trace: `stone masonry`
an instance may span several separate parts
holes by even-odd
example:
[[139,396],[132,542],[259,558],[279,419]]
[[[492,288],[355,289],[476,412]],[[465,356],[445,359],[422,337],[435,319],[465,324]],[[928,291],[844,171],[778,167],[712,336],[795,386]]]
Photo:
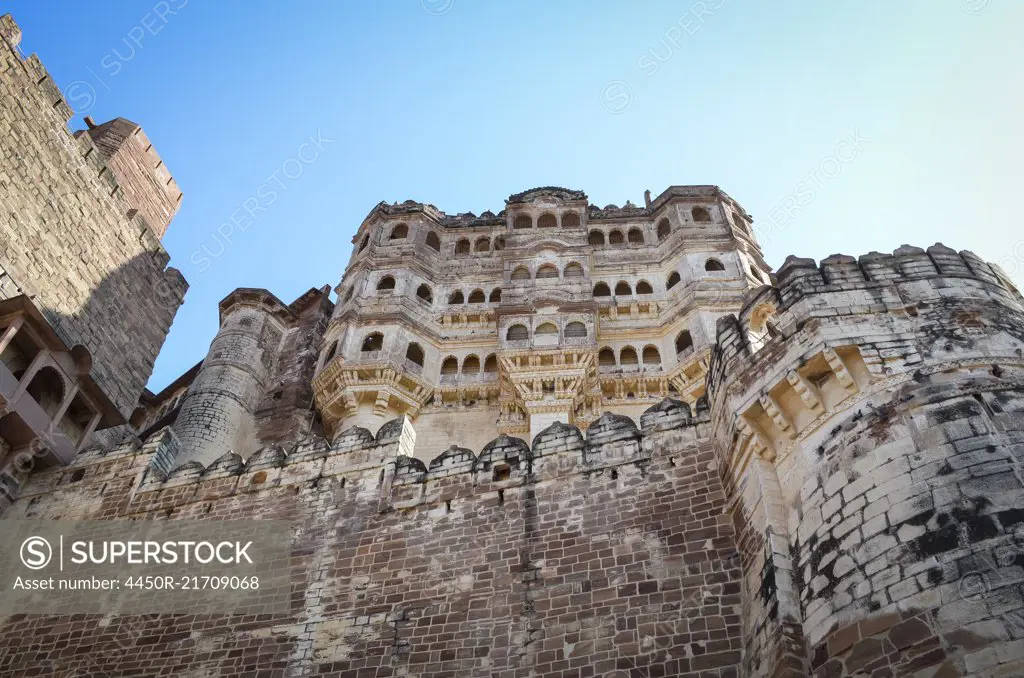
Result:
[[[122,190],[121,178],[133,184],[142,173],[118,176],[89,134],[74,135],[66,127],[72,113],[37,57],[22,58],[17,49],[22,34],[10,15],[0,16],[0,299],[23,295],[29,296],[68,346],[82,345],[92,353],[93,376],[126,419],[132,413],[188,285],[178,271],[167,267],[169,257],[158,240],[167,224],[149,224],[143,216],[148,210]],[[141,189],[129,192],[136,198],[144,193]]]
[[[791,257],[773,274],[762,259],[749,215],[717,186],[673,186],[637,205],[596,207],[582,192],[549,186],[511,195],[500,213],[447,215],[426,202],[379,203],[358,228],[351,260],[331,302],[329,287],[314,287],[287,305],[265,289],[240,288],[219,303],[220,327],[204,359],[156,395],[141,388],[185,287],[156,240],[177,208],[177,188],[134,123],[119,119],[72,136],[59,94],[35,58],[20,58],[17,26],[3,16],[0,166],[0,290],[0,458],[37,447],[36,429],[69,431],[78,438],[0,488],[3,519],[278,520],[292,524],[291,609],[279,615],[0,616],[0,676],[148,676],[613,678],[671,676],[702,678],[1006,678],[1024,675],[1024,300],[999,268],[943,245],[813,260]],[[107,397],[122,419],[89,409]]]

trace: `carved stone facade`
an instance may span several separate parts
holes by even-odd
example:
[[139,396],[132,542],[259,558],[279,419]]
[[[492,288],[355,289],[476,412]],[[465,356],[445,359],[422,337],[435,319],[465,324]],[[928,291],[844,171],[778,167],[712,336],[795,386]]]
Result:
[[[555,421],[586,427],[605,411],[636,416],[666,396],[693,403],[701,396],[717,317],[738,310],[747,291],[768,281],[768,269],[750,229],[750,219],[734,200],[714,186],[673,186],[643,207],[593,206],[582,192],[550,187],[512,195],[499,213],[448,215],[424,203],[380,204],[368,215],[355,236],[356,249],[337,292],[339,300],[326,333],[313,393],[329,434],[357,424],[375,431],[383,422],[402,414],[413,418],[420,433],[416,454],[425,462],[443,442],[477,447],[501,432],[529,439]],[[457,426],[457,420],[473,420],[473,426]]]
[[[772,275],[762,259],[746,213],[716,186],[673,186],[641,206],[592,206],[582,192],[548,187],[511,195],[500,213],[446,215],[427,203],[378,204],[359,228],[350,264],[331,302],[329,287],[313,288],[287,305],[266,290],[240,288],[220,302],[220,328],[204,359],[161,392],[133,400],[184,288],[182,281],[154,320],[142,302],[165,293],[162,249],[148,249],[129,297],[121,299],[85,273],[135,256],[98,241],[105,229],[125,228],[146,244],[162,227],[148,222],[176,201],[173,189],[147,195],[139,163],[90,155],[90,134],[72,135],[45,112],[12,105],[14,90],[45,99],[55,93],[37,62],[16,55],[17,28],[4,16],[0,30],[10,50],[0,110],[12,133],[67,137],[102,170],[95,176],[40,149],[0,167],[4,269],[22,273],[0,279],[0,452],[4,518],[178,520],[278,519],[292,524],[292,604],[288,615],[0,616],[0,676],[459,676],[621,678],[628,676],[950,678],[1024,676],[1024,298],[996,266],[941,245],[814,261],[791,257]],[[72,255],[56,244],[18,250],[70,204],[90,216],[66,231],[97,245],[78,261],[96,309],[138,308],[126,318],[53,314],[63,288],[45,273]],[[106,202],[95,186],[120,171],[139,201]],[[38,164],[63,201],[45,205],[24,172]],[[112,147],[140,157],[122,134]],[[139,345],[124,341],[151,320]],[[42,464],[11,465],[26,453]]]

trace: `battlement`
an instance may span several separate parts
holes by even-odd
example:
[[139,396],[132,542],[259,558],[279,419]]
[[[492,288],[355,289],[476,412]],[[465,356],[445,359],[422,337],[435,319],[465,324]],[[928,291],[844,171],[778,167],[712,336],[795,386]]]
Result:
[[905,319],[916,318],[937,306],[947,307],[961,301],[992,302],[1018,311],[1024,301],[1015,286],[999,268],[987,263],[970,251],[957,252],[940,244],[924,249],[904,245],[890,254],[873,252],[857,258],[837,254],[820,261],[790,256],[775,274],[775,284],[749,291],[738,315],[720,317],[717,322],[717,340],[709,383],[722,383],[730,365],[743,371],[756,356],[767,355],[791,342],[790,337],[811,322],[814,326],[839,317],[861,317],[860,323],[873,314],[886,314]]
[[509,196],[505,202],[506,207],[496,213],[488,209],[478,216],[472,212],[449,214],[432,204],[409,200],[391,203],[382,200],[366,216],[353,238],[353,243],[357,243],[364,228],[378,221],[399,217],[420,215],[435,226],[454,229],[503,227],[507,225],[507,215],[522,208],[528,208],[536,202],[581,208],[580,215],[590,222],[616,222],[648,219],[663,215],[667,206],[674,202],[695,203],[720,203],[749,222],[751,218],[740,205],[717,186],[709,185],[694,185],[690,186],[672,185],[652,200],[648,191],[645,196],[645,204],[641,206],[628,201],[624,205],[610,204],[603,206],[590,204],[585,192],[557,187],[539,187]]
[[[245,459],[230,451],[206,466],[194,460],[173,467],[175,459],[189,456],[170,428],[162,429],[143,442],[134,438],[108,451],[98,447],[81,452],[67,468],[36,474],[22,489],[20,501],[31,503],[34,496],[60,491],[73,483],[101,482],[113,472],[133,477],[135,510],[151,510],[154,501],[164,510],[201,500],[304,484],[326,478],[355,483],[368,496],[379,494],[380,510],[409,509],[420,505],[429,506],[449,500],[454,492],[458,497],[493,501],[492,493],[580,474],[615,473],[614,468],[629,464],[644,469],[655,455],[685,455],[696,451],[699,438],[697,427],[708,424],[709,414],[703,403],[694,413],[687,404],[667,398],[642,414],[639,427],[631,418],[606,412],[583,432],[577,427],[556,422],[534,437],[532,443],[503,434],[483,447],[479,453],[452,445],[426,464],[413,456],[415,429],[405,416],[386,423],[374,436],[365,428],[352,427],[330,442],[310,435],[286,449],[279,446],[266,446]],[[667,435],[675,443],[670,447],[664,444]]]

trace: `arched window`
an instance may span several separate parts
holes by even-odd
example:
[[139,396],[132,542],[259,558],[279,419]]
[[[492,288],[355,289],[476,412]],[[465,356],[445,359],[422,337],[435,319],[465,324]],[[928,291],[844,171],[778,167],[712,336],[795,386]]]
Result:
[[666,289],[670,289],[680,282],[680,276],[678,272],[673,271],[668,277],[666,285]]
[[731,213],[734,224],[744,232],[749,232],[747,223],[736,211],[732,211]]
[[330,361],[335,356],[338,346],[338,340],[334,340],[328,347],[324,354],[324,364]]
[[704,267],[706,271],[724,271],[725,269],[724,265],[719,260],[712,258],[707,260]]
[[584,278],[584,272],[583,268],[579,263],[571,262],[565,267],[563,274],[564,278]]
[[515,269],[510,278],[514,281],[522,281],[529,280],[531,276],[529,270],[524,266],[520,266]]
[[706,208],[697,206],[691,209],[691,213],[692,219],[696,222],[710,222],[711,220],[710,214]]
[[467,256],[471,253],[471,248],[470,241],[464,238],[458,240],[456,244],[455,253],[456,257],[460,257]]
[[496,356],[492,354],[485,359],[483,372],[488,374],[492,373],[496,373],[498,370],[498,365]]
[[534,333],[535,342],[542,344],[553,344],[558,342],[558,329],[556,325],[552,323],[544,323],[537,327]]
[[580,227],[581,223],[579,215],[575,212],[568,212],[563,214],[561,224],[563,228],[576,228]]
[[477,355],[471,355],[466,357],[463,363],[462,370],[462,374],[466,375],[471,374],[476,374],[480,372],[480,361]]
[[675,340],[675,346],[677,355],[682,353],[694,347],[694,345],[690,331],[684,330],[678,334]]
[[623,244],[624,240],[623,234],[619,230],[614,230],[609,233],[608,239],[608,243],[612,245]]
[[533,222],[531,217],[527,215],[519,215],[514,219],[513,226],[514,229],[529,229],[533,227]]
[[498,236],[494,241],[493,250],[498,251],[505,249],[505,241],[503,236]]
[[642,361],[645,366],[660,366],[661,362],[660,353],[656,347],[652,345],[648,345],[643,349],[642,356]]
[[637,353],[635,349],[629,346],[628,346],[621,349],[619,363],[623,368],[636,367],[639,363]]
[[564,332],[564,336],[568,338],[585,338],[587,335],[587,330],[585,325],[581,322],[574,321],[566,325]]
[[427,233],[425,241],[426,245],[438,253],[440,250],[440,241],[437,235],[432,231]]
[[637,283],[636,292],[638,295],[645,294],[653,294],[653,289],[650,283],[646,281],[642,280]]
[[409,343],[405,356],[406,359],[419,366],[422,367],[424,363],[424,352],[421,346],[414,342]]
[[657,229],[657,235],[659,242],[665,240],[671,233],[671,228],[669,220],[667,218],[663,218],[658,222]]
[[501,301],[501,288],[495,288],[490,294],[489,301],[492,303],[496,303]]
[[449,295],[448,304],[451,305],[460,305],[464,303],[464,296],[461,290],[456,290]]
[[378,283],[376,289],[379,291],[387,291],[394,290],[396,285],[395,280],[392,276],[384,276]]
[[468,298],[468,303],[472,304],[481,303],[485,303],[486,299],[485,294],[482,289],[476,289],[471,292]]
[[432,291],[430,287],[425,284],[421,284],[418,288],[416,293],[417,297],[427,302],[432,302]]
[[556,279],[559,277],[557,268],[553,265],[549,264],[545,264],[539,268],[536,275],[537,279]]
[[407,239],[409,229],[406,223],[400,223],[395,226],[391,232],[389,240],[393,241]]
[[605,237],[603,232],[597,230],[593,230],[589,232],[588,240],[588,244],[594,246],[601,246],[605,245]]
[[599,366],[609,367],[613,367],[617,365],[615,353],[610,347],[603,347],[599,353],[599,361],[598,359]]
[[525,340],[529,338],[529,332],[525,325],[519,324],[512,325],[507,331],[506,340],[513,341]]
[[539,217],[537,224],[538,228],[557,228],[557,220],[554,214],[549,213],[545,213]]
[[594,286],[593,295],[595,297],[607,297],[611,296],[610,288],[607,284],[603,282],[599,282]]
[[488,252],[490,247],[489,241],[486,237],[477,239],[474,245],[474,252]]
[[631,244],[644,244],[644,239],[643,232],[639,229],[635,228],[629,230],[628,235],[628,242]]
[[456,357],[452,356],[448,356],[443,360],[440,374],[443,376],[458,374],[458,361]]
[[368,246],[369,242],[369,234],[365,235],[359,247],[359,252],[362,252]]
[[44,366],[36,372],[26,389],[27,392],[51,419],[57,414],[64,397],[64,382],[59,372],[51,366]]
[[361,352],[369,352],[382,350],[384,335],[378,332],[374,332],[365,337],[361,347]]
[[620,296],[628,296],[632,295],[632,290],[628,282],[624,281],[620,281],[616,284],[615,291],[615,295]]

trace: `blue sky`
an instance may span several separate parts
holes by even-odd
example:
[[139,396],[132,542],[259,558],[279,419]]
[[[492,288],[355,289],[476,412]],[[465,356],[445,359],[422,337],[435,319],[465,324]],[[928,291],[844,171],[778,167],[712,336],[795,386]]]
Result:
[[266,287],[287,303],[310,287],[337,284],[351,252],[351,236],[379,200],[421,199],[449,212],[500,210],[508,194],[547,184],[584,190],[596,204],[642,202],[645,188],[657,194],[670,184],[719,184],[754,216],[769,264],[777,268],[789,253],[817,258],[941,242],[1000,263],[1019,284],[1024,284],[1024,237],[1020,229],[1021,144],[1024,3],[1013,0],[924,0],[839,2],[727,0],[664,2],[401,0],[384,3],[151,0],[85,4],[70,1],[8,0],[0,4],[23,27],[23,51],[37,52],[77,113],[103,121],[120,115],[141,123],[185,193],[182,209],[163,242],[191,285],[149,384],[156,391],[204,356],[217,327],[217,302],[237,286]]

